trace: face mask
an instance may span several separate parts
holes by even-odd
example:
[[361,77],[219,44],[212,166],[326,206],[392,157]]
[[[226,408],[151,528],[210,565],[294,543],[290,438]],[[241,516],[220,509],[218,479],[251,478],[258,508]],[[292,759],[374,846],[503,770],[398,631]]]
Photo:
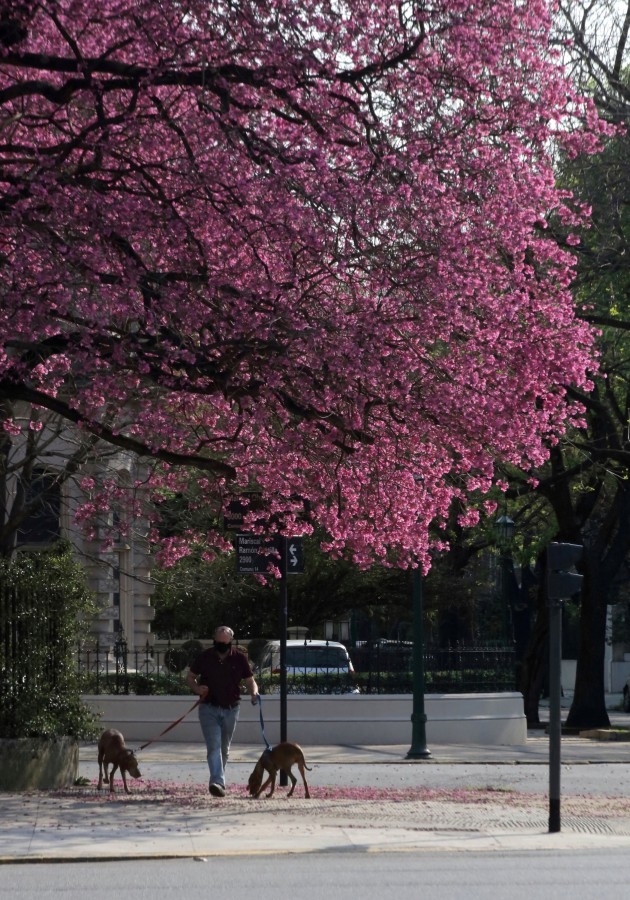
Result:
[[230,650],[231,646],[231,642],[225,643],[217,641],[214,641],[214,649],[218,652],[222,654]]

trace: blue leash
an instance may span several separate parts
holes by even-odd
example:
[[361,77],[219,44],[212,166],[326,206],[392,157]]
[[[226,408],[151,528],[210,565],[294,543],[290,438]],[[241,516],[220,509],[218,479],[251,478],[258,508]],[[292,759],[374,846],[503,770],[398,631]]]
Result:
[[264,726],[264,722],[262,710],[262,699],[259,693],[258,696],[258,701],[260,722],[262,735],[266,746],[266,750],[271,750],[271,746],[268,741],[265,734]]

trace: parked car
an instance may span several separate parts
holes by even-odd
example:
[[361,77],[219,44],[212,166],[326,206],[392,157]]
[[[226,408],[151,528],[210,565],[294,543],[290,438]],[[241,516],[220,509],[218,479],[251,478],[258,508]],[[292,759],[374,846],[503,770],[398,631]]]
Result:
[[[286,640],[286,670],[288,675],[313,674],[349,674],[354,672],[354,668],[347,650],[343,644],[333,641],[299,639],[301,640]],[[261,674],[278,674],[280,670],[280,640],[274,640],[268,642],[262,652],[260,667]]]
[[397,641],[386,639],[375,639],[366,641],[357,641],[353,652],[355,668],[358,672],[374,671],[399,673],[412,671],[413,647],[413,641]]

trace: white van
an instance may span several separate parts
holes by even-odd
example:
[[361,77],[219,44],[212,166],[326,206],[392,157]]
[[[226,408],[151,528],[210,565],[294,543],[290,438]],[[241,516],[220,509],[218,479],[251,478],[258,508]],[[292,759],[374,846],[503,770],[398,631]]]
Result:
[[[346,674],[353,673],[354,669],[347,650],[343,644],[334,641],[314,640],[301,640],[286,640],[286,670],[288,675],[317,673],[324,674]],[[280,640],[268,641],[261,655],[261,662],[260,667],[261,673],[280,674]]]

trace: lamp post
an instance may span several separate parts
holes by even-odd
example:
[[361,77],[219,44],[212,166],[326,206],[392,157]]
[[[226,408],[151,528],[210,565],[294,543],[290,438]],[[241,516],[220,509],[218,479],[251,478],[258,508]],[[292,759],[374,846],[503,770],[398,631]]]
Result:
[[425,686],[424,665],[424,632],[422,590],[422,573],[418,566],[412,573],[413,627],[413,695],[412,728],[412,741],[411,746],[406,756],[407,759],[427,759],[431,757],[431,753],[427,746],[426,735],[426,723],[427,719],[424,703]]
[[511,620],[510,613],[510,578],[513,572],[513,560],[511,552],[511,547],[515,531],[515,522],[505,513],[496,520],[495,527],[501,554],[500,561],[501,596],[504,620],[504,641],[506,646],[512,642],[510,638],[510,624]]
[[116,670],[115,675],[116,693],[129,693],[129,684],[127,668],[127,661],[128,647],[122,625],[119,620],[117,627],[117,635],[114,644],[114,653]]

